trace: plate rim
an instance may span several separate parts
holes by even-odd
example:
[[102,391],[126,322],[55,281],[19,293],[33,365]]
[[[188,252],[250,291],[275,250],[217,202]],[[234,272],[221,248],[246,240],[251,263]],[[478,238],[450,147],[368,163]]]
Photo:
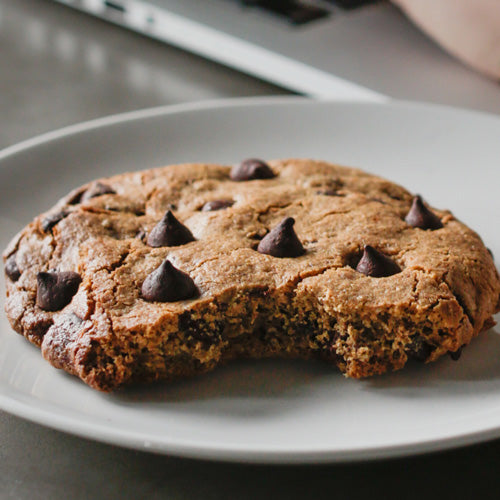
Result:
[[253,106],[297,102],[343,102],[350,103],[359,102],[363,104],[362,100],[336,101],[332,99],[312,99],[307,97],[290,95],[282,96],[267,96],[232,98],[209,99],[176,104],[168,104],[112,114],[72,124],[41,133],[0,149],[0,161],[34,147],[54,141],[65,137],[82,133],[92,129],[115,125],[120,123],[179,113],[195,112],[199,110],[228,108],[249,105]]
[[391,107],[436,110],[440,110],[489,119],[500,120],[500,114],[472,109],[468,108],[415,100],[393,99],[381,101],[367,101],[359,99],[351,99],[313,98],[296,95],[286,95],[282,96],[268,96],[209,99],[176,104],[169,104],[138,109],[130,111],[112,114],[72,124],[39,134],[0,149],[0,161],[37,146],[48,143],[69,136],[85,132],[89,130],[147,118],[200,111],[210,109],[236,108],[242,106],[254,106],[288,104],[293,104],[328,103],[340,106],[347,106],[355,104],[365,107]]
[[500,426],[471,432],[458,437],[454,436],[403,444],[363,448],[327,450],[285,450],[239,449],[218,443],[200,446],[186,441],[170,443],[166,447],[152,442],[137,432],[127,436],[121,431],[100,424],[96,427],[94,423],[63,417],[46,409],[36,408],[34,416],[32,406],[10,399],[0,392],[0,410],[38,425],[60,432],[101,443],[139,451],[174,457],[205,460],[217,462],[280,465],[356,463],[410,457],[455,449],[460,447],[478,444],[500,437]]
[[[186,441],[163,443],[153,443],[136,431],[126,436],[123,430],[89,422],[74,416],[62,416],[46,408],[40,407],[33,408],[30,404],[13,398],[0,385],[0,409],[18,417],[49,428],[96,441],[133,449],[166,455],[226,462],[277,464],[345,463],[410,456],[456,448],[462,446],[483,442],[500,436],[500,423],[482,427],[460,435],[437,438],[429,438],[424,441],[358,448],[327,450],[266,450],[232,447],[218,443],[198,445]],[[41,145],[48,145],[52,142],[103,127],[111,127],[122,123],[203,110],[245,107],[331,103],[343,107],[355,104],[364,107],[389,107],[450,112],[497,120],[500,124],[500,116],[492,113],[438,104],[413,101],[393,100],[378,102],[370,102],[359,100],[312,99],[300,96],[265,96],[254,97],[215,99],[170,105],[163,105],[110,115],[74,124],[43,133],[6,147],[0,150],[0,169],[5,160]]]

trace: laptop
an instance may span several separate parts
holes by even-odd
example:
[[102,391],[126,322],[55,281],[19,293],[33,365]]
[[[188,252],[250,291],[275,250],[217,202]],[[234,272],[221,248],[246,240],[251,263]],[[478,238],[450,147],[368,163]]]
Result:
[[402,13],[388,1],[378,0],[55,0],[67,5],[114,23],[200,55],[301,94],[321,98],[356,99],[380,101],[388,97],[436,102],[500,113],[500,85],[471,70],[447,54],[409,22]]

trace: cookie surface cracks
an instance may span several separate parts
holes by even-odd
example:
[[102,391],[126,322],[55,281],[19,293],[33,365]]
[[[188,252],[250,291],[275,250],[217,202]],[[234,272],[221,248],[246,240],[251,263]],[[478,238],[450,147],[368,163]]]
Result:
[[[431,361],[450,351],[456,352],[490,323],[492,314],[497,311],[500,282],[490,255],[477,235],[447,212],[431,209],[444,226],[436,230],[413,227],[404,221],[412,205],[413,196],[401,187],[357,170],[309,160],[268,161],[274,177],[231,181],[230,167],[198,164],[179,165],[113,177],[100,182],[110,188],[91,191],[93,196],[83,196],[95,183],[69,194],[47,213],[34,220],[7,249],[3,257],[20,272],[7,279],[7,313],[13,327],[41,348],[45,358],[100,390],[111,390],[127,383],[185,376],[210,370],[223,361],[237,357],[286,356],[324,359],[337,365],[347,376],[362,377],[402,367],[409,358]],[[166,260],[193,280],[200,295],[191,299],[163,303],[145,300],[140,291],[145,279]],[[45,311],[36,306],[37,273],[76,271],[83,279],[70,303],[57,311]],[[283,258],[257,252],[258,243],[287,217],[295,220],[294,229],[305,253]],[[192,233],[194,240],[178,246],[149,247],[147,237],[169,209]],[[367,244],[391,259],[401,271],[379,279],[355,271]],[[230,199],[223,209],[206,210],[207,203]]]

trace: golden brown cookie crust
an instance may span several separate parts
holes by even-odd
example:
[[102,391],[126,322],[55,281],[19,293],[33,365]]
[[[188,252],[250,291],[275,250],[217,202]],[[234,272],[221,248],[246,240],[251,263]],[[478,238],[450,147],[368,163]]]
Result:
[[[455,352],[492,323],[492,315],[499,310],[500,280],[491,256],[478,235],[447,212],[433,209],[444,227],[429,231],[409,226],[404,220],[414,197],[400,186],[361,171],[317,161],[292,159],[268,162],[276,177],[239,182],[231,181],[229,166],[194,164],[176,165],[103,179],[73,191],[48,212],[37,217],[11,243],[3,255],[17,266],[21,276],[7,279],[6,311],[13,328],[41,348],[43,356],[54,365],[76,375],[93,388],[108,391],[132,382],[171,378],[209,371],[221,362],[238,357],[286,356],[323,359],[336,365],[349,377],[364,377],[403,367],[410,357],[431,362],[449,351]],[[193,279],[200,294],[194,299],[162,303],[143,300],[140,290],[144,279],[166,259]],[[78,272],[83,280],[71,302],[58,312],[45,311],[36,305],[37,273],[52,270]],[[306,252],[294,258],[279,258],[257,252],[259,241],[286,216],[295,219],[294,229]],[[148,247],[147,236],[169,208],[190,231],[196,240],[176,247]],[[354,269],[366,244],[389,256],[401,268],[401,272],[384,278],[368,277]],[[222,209],[206,211],[205,203],[218,200],[230,201]]]

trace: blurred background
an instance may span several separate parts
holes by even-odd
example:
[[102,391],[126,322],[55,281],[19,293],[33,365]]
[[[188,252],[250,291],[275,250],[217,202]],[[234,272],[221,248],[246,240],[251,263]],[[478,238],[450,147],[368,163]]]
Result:
[[359,0],[324,1],[292,0],[116,0],[112,1],[98,0],[1,0],[0,5],[0,115],[8,126],[0,129],[0,146],[5,146],[36,134],[76,122],[114,113],[158,105],[227,97],[288,94],[296,93],[318,97],[377,100],[387,96],[405,99],[422,100],[500,113],[500,87],[497,82],[471,69],[446,52],[411,23],[398,8],[387,1]]

